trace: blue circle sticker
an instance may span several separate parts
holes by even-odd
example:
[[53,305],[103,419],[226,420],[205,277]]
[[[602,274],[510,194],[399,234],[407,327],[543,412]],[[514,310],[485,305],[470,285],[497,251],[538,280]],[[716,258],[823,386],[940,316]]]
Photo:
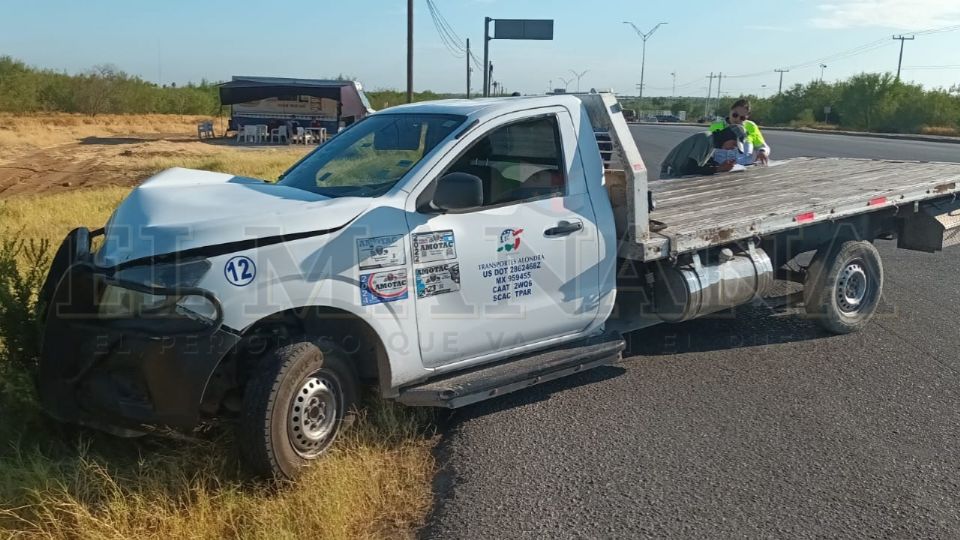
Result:
[[244,256],[235,256],[228,260],[224,268],[224,274],[227,280],[233,285],[242,287],[248,285],[255,279],[256,273],[256,266],[251,258]]

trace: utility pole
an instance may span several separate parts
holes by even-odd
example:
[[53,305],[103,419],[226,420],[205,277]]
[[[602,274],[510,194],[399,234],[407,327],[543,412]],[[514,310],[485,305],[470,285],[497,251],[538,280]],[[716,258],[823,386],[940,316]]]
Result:
[[493,70],[489,63],[489,44],[490,40],[489,33],[489,27],[492,20],[490,17],[485,17],[484,22],[484,52],[483,67],[484,71],[483,86],[483,90],[482,94],[485,98],[489,96],[490,80],[490,72]]
[[721,93],[722,71],[718,76],[717,101],[716,109],[719,109],[720,105]]
[[414,11],[414,4],[413,0],[408,0],[407,5],[408,14],[407,21],[407,91],[406,100],[410,104],[413,100],[413,39],[414,25],[413,21]]
[[789,70],[781,69],[775,69],[774,71],[780,74],[780,79],[778,91],[778,94],[782,93],[783,74],[789,72]]
[[672,80],[673,80],[672,91],[672,98],[675,99],[676,97],[676,72],[671,72]]
[[709,113],[709,107],[710,99],[712,95],[712,84],[713,80],[716,76],[712,73],[708,76],[709,82],[707,96],[705,100],[704,116],[707,117]]
[[668,24],[667,22],[661,22],[656,25],[647,33],[642,32],[634,23],[627,21],[623,21],[623,24],[627,24],[631,26],[642,40],[642,50],[641,75],[639,97],[640,107],[642,108],[643,89],[644,83],[645,61],[645,48],[647,40],[651,37],[658,28],[663,25]]
[[824,75],[824,71],[828,66],[825,64],[821,63],[819,66],[821,69],[821,73],[820,82],[823,83]]
[[906,37],[902,35],[897,36],[893,36],[893,40],[898,40],[901,42],[900,46],[900,50],[898,64],[897,75],[896,77],[899,82],[900,77],[902,62],[904,45],[904,41],[909,40],[914,40],[915,36]]
[[466,41],[466,98],[470,100],[471,82],[471,75],[472,69],[471,64],[470,45],[470,41],[468,37],[465,41]]

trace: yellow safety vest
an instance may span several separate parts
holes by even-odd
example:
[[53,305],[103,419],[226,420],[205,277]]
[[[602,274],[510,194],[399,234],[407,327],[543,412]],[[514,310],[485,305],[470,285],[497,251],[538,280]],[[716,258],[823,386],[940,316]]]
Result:
[[[753,145],[754,149],[759,149],[765,146],[766,144],[763,136],[758,125],[754,122],[750,120],[745,120],[742,125],[746,133],[747,140]],[[711,124],[709,128],[711,132],[721,131],[728,126],[725,118]]]

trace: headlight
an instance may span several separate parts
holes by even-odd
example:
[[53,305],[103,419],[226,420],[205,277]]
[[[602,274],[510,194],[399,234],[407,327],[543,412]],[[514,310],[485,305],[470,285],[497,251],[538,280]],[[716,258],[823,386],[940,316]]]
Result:
[[[100,298],[98,313],[101,318],[120,319],[179,319],[186,318],[207,323],[215,322],[217,315],[217,308],[209,298],[195,294],[158,295],[129,288],[116,284],[108,284]],[[133,267],[116,272],[113,279],[152,288],[176,289],[194,287],[210,268],[211,264],[206,260],[200,259],[177,264],[163,264]]]
[[150,287],[163,288],[194,287],[210,269],[211,263],[205,259],[194,259],[178,263],[147,265],[126,268],[115,273],[114,278],[118,280],[130,282]]

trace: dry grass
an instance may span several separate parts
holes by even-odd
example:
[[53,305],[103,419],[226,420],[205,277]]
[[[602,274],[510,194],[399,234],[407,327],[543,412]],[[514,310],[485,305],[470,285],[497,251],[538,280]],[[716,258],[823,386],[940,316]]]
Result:
[[222,452],[231,443],[228,431],[195,442],[118,440],[100,434],[68,435],[51,433],[49,425],[41,429],[42,436],[54,439],[38,441],[36,436],[21,436],[0,458],[0,536],[67,539],[188,538],[408,538],[421,523],[431,504],[430,483],[435,468],[429,451],[433,443],[422,427],[429,421],[425,413],[375,401],[366,416],[333,447],[332,452],[295,483],[269,484],[252,482],[239,472],[235,455]]
[[254,150],[216,147],[215,151],[210,151],[208,146],[198,153],[179,152],[174,154],[156,151],[155,146],[148,145],[141,156],[134,153],[127,156],[127,162],[123,164],[133,171],[147,176],[172,167],[179,167],[229,173],[237,175],[268,180],[274,180],[305,154],[311,148],[305,149],[301,146],[285,147],[273,147]]
[[[72,142],[90,137],[126,136],[132,134],[167,134],[178,133],[195,136],[197,124],[212,118],[204,116],[187,116],[154,114],[142,115],[100,115],[94,117],[76,114],[57,113],[28,115],[15,115],[7,113],[0,113],[0,148],[21,146],[38,147],[45,147]],[[218,132],[223,132],[221,128],[215,123]]]
[[57,246],[69,231],[79,226],[98,228],[104,225],[115,207],[130,190],[118,186],[93,190],[63,193],[45,196],[34,196],[14,197],[0,201],[0,238],[21,237],[28,239],[49,239],[53,246]]
[[960,129],[950,126],[924,126],[920,129],[921,134],[943,136],[960,136]]

